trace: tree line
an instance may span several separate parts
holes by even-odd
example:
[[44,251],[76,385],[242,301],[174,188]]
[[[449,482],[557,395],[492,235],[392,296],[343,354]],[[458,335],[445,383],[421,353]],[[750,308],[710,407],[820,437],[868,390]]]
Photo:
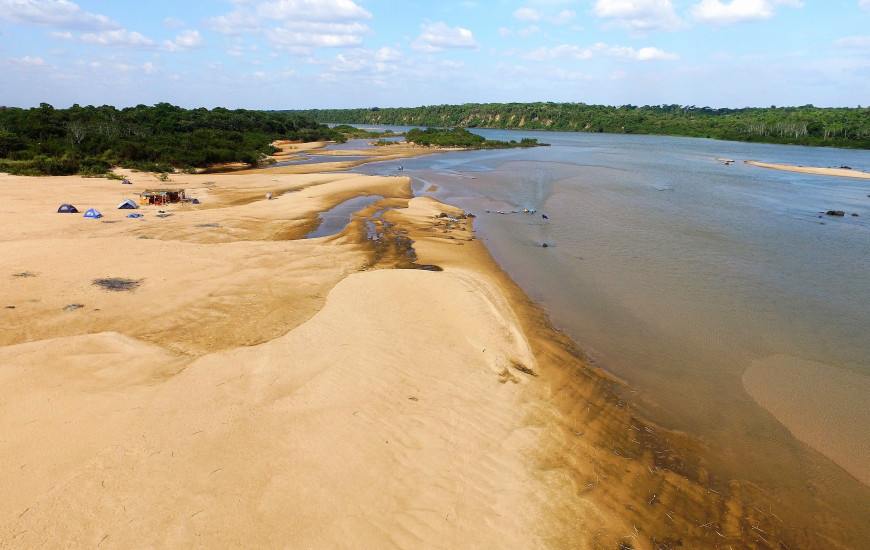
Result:
[[508,142],[497,140],[488,140],[481,136],[473,133],[464,128],[458,127],[440,129],[431,127],[424,130],[417,128],[409,130],[405,135],[406,141],[425,146],[452,147],[486,149],[545,146],[550,144],[539,143],[533,138],[523,138],[519,142],[512,140]]
[[423,106],[419,107],[291,110],[286,112],[307,116],[324,123],[369,124],[434,127],[453,127],[540,130],[662,135],[709,138],[724,140],[870,149],[870,108],[820,108],[809,105],[798,107],[741,108],[736,109],[673,105],[637,106],[633,105],[611,106],[570,103],[539,102],[535,103],[500,103]]
[[176,169],[193,169],[238,162],[255,166],[276,150],[270,143],[279,139],[297,141],[346,140],[344,134],[301,114],[283,112],[217,108],[186,109],[166,103],[118,109],[112,106],[73,106],[68,109],[56,109],[45,102],[38,107],[28,109],[0,107],[0,172],[30,175],[105,175],[113,165],[146,171],[166,172]]

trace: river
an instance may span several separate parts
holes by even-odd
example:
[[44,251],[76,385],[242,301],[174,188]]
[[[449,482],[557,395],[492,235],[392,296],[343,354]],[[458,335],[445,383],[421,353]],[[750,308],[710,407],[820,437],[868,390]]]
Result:
[[[473,130],[489,139],[518,140],[528,136],[551,146],[523,149],[451,152],[403,160],[401,173],[395,163],[365,164],[354,171],[373,174],[393,173],[411,177],[416,195],[428,195],[476,214],[475,227],[500,265],[600,367],[623,380],[633,389],[633,400],[644,416],[663,426],[691,434],[709,445],[711,469],[722,477],[748,479],[793,502],[812,508],[822,502],[850,516],[858,509],[870,510],[870,253],[870,180],[783,172],[744,164],[743,160],[870,171],[870,152],[670,137],[491,130]],[[829,209],[846,211],[842,218],[825,215]]]

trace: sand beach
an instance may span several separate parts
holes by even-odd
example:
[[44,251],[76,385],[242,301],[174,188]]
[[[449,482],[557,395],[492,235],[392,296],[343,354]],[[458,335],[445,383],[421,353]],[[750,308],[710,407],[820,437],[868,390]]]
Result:
[[760,162],[751,160],[744,163],[759,167],[780,170],[819,175],[835,176],[853,178],[866,179],[870,179],[870,173],[841,167],[837,168],[831,167],[812,167]]
[[[501,270],[474,234],[474,216],[427,197],[413,197],[410,178],[343,174],[337,165],[303,165],[221,174],[172,174],[166,183],[149,174],[120,171],[133,185],[107,179],[0,177],[0,279],[2,283],[0,357],[0,547],[5,548],[619,548],[839,548],[846,528],[809,517],[751,483],[718,477],[704,464],[702,443],[651,424],[632,411],[630,388],[587,363],[582,353]],[[345,230],[309,240],[322,212],[359,195],[383,197],[353,216]],[[181,189],[199,202],[139,207],[142,218],[130,218],[117,204],[157,186]],[[389,146],[376,160],[391,160],[428,151]],[[78,214],[56,213],[62,202],[77,206]],[[83,218],[88,207],[102,211],[102,219]]]

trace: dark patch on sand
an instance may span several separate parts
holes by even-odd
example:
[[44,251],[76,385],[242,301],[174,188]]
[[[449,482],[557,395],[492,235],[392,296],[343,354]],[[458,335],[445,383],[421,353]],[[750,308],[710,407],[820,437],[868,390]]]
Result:
[[136,280],[115,277],[111,278],[93,279],[92,284],[99,286],[106,290],[115,291],[129,291],[138,287],[142,280]]

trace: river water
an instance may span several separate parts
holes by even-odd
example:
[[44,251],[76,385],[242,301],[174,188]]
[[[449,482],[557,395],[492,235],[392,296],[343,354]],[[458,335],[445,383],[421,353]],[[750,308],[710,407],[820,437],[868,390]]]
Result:
[[[485,130],[474,130],[490,139],[536,138],[550,147],[444,153],[403,160],[401,173],[395,163],[366,164],[355,172],[411,176],[416,195],[429,195],[477,214],[475,228],[501,266],[600,367],[628,383],[641,414],[661,425],[693,435],[709,445],[711,469],[719,475],[752,480],[785,499],[807,506],[870,510],[870,212],[870,180],[802,174],[746,165],[743,160],[822,167],[846,166],[870,173],[870,152],[651,136]],[[846,211],[844,218],[824,215],[828,209]],[[735,159],[731,165],[717,158]]]

